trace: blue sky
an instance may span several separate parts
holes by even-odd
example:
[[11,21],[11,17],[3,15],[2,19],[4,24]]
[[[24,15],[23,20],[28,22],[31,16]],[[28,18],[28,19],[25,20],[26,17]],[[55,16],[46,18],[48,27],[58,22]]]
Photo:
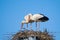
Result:
[[[45,29],[46,27],[49,32],[54,32],[49,34],[52,34],[57,37],[53,37],[56,39],[54,40],[59,40],[60,36],[60,17],[59,19],[60,15],[60,0],[0,0],[0,40],[4,40],[5,33],[6,34],[10,34],[18,32],[20,30],[21,22],[23,19],[23,17],[29,13],[36,14],[37,13],[41,13],[45,15],[49,18],[49,21],[41,23],[40,28],[41,31]],[[33,26],[34,31],[36,29],[34,23]],[[7,40],[6,38],[5,40]],[[55,32],[57,33],[54,33]]]

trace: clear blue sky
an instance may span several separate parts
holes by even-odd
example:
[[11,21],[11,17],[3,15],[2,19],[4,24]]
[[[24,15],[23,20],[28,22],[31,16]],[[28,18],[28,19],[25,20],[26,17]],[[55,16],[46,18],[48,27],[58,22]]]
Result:
[[[55,40],[60,40],[60,32],[59,34],[60,30],[60,0],[0,0],[0,40],[4,40],[4,34],[13,33],[18,32],[20,29],[21,24],[20,26],[22,19],[23,21],[23,17],[27,14],[30,13],[34,14],[37,13],[41,13],[47,16],[48,18],[49,16],[49,21],[45,22],[46,23],[41,23],[40,28],[40,30],[43,30],[44,28],[48,28],[46,29],[50,32],[54,32],[50,34],[53,34],[55,37],[56,35]],[[35,27],[32,28],[35,30]],[[53,33],[56,32],[58,33]],[[33,25],[34,27],[34,24]]]

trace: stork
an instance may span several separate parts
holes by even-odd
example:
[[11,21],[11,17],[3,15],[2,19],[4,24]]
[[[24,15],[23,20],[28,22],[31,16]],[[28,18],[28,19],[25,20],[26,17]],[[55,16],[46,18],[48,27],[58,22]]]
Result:
[[22,24],[21,29],[23,26],[23,24],[27,24],[27,28],[28,27],[28,23],[30,23],[30,28],[32,28],[32,22],[33,22],[35,21],[31,20],[31,15],[33,14],[29,14],[25,16],[23,22],[22,20]]
[[[29,20],[31,23],[31,21],[36,22],[36,26],[38,30],[39,26],[37,22],[44,22],[49,20],[47,17],[42,14],[33,14],[35,15],[29,14]],[[26,17],[28,17],[28,16],[25,16],[25,17],[25,21],[27,18]]]
[[28,23],[30,23],[31,25],[30,27],[32,28],[32,23],[32,22],[36,22],[36,27],[38,27],[37,22],[44,22],[49,20],[47,17],[42,14],[37,14],[31,15],[33,14],[29,14],[24,17],[24,19],[26,20],[22,21],[22,27],[23,25],[23,24],[27,24],[27,28],[28,27]]
[[37,23],[38,22],[44,22],[49,20],[47,17],[42,14],[33,14],[35,15],[31,16],[31,20],[35,20],[33,21],[36,22],[36,28],[38,26]]

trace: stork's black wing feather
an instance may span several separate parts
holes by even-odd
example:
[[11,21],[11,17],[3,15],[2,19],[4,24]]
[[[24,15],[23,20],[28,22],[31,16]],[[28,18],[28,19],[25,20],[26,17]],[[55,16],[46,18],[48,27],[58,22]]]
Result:
[[50,20],[49,19],[49,18],[45,16],[39,19],[37,19],[43,22]]

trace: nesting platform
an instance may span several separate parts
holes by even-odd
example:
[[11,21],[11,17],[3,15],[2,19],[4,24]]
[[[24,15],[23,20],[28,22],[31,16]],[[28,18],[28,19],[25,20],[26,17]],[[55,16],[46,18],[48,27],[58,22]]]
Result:
[[[24,30],[24,31],[17,32],[16,34],[12,37],[12,40],[24,40],[25,39],[25,40],[31,40],[31,38],[34,38],[34,40],[55,40],[53,39],[52,35],[49,35],[49,33],[47,31],[41,32],[42,31]],[[30,39],[29,38],[30,38]]]

